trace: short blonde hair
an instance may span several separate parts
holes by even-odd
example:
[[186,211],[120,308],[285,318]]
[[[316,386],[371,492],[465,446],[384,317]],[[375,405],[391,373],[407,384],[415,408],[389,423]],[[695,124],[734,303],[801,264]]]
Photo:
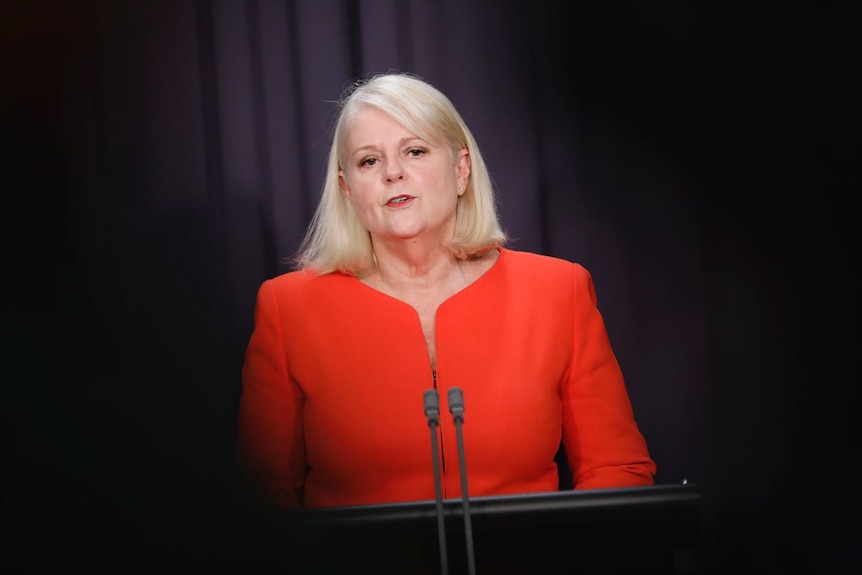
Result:
[[455,152],[467,148],[471,159],[471,170],[467,188],[458,200],[455,232],[447,246],[457,259],[477,258],[508,241],[499,221],[495,192],[489,174],[474,137],[450,100],[438,89],[415,75],[391,72],[356,81],[345,91],[338,103],[339,114],[335,125],[321,198],[294,261],[297,267],[323,273],[336,271],[360,277],[373,270],[375,263],[370,235],[361,222],[339,184],[339,171],[344,162],[349,121],[363,107],[373,107],[385,113],[419,136],[430,141],[444,141]]

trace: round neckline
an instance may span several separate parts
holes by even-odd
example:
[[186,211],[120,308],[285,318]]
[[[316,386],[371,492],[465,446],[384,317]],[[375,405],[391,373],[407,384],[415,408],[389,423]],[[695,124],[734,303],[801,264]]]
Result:
[[[506,248],[499,246],[492,249],[498,250],[498,256],[491,266],[472,282],[440,303],[440,308],[455,298],[470,291],[476,286],[484,282],[487,277],[494,274],[496,269],[500,267],[500,263],[505,254]],[[363,287],[373,293],[402,304],[412,309],[414,308],[406,302],[369,285],[356,276],[350,276],[350,278]]]

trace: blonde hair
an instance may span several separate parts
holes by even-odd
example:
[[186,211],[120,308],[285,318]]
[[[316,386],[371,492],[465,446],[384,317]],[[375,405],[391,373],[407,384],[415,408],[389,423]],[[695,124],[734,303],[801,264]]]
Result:
[[495,190],[475,139],[452,103],[442,92],[417,76],[405,73],[385,73],[354,82],[344,93],[338,102],[338,114],[329,155],[321,198],[294,261],[296,267],[322,273],[337,271],[360,277],[373,270],[375,262],[370,235],[361,222],[339,184],[339,168],[344,164],[348,125],[353,116],[364,107],[373,107],[383,112],[419,136],[430,141],[444,141],[455,152],[467,148],[471,159],[471,171],[466,189],[458,200],[455,232],[447,246],[455,257],[462,260],[477,258],[507,241],[507,237],[500,225],[497,211]]

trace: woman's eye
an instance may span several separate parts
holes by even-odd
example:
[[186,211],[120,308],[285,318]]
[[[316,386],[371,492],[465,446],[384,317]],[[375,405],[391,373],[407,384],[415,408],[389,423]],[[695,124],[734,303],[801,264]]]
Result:
[[419,157],[425,153],[425,149],[410,149],[409,151],[408,149],[408,154],[413,157]]
[[372,166],[376,164],[377,163],[377,159],[373,157],[369,157],[362,160],[359,165],[362,166]]

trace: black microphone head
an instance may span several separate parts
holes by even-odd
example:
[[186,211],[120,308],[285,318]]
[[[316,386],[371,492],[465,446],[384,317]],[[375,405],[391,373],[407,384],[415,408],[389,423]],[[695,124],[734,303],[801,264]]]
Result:
[[429,418],[429,422],[432,420],[438,420],[439,412],[439,397],[436,389],[429,389],[424,392],[424,408],[426,416]]
[[464,399],[462,390],[458,387],[453,387],[448,390],[449,411],[454,415],[461,415],[464,411]]

